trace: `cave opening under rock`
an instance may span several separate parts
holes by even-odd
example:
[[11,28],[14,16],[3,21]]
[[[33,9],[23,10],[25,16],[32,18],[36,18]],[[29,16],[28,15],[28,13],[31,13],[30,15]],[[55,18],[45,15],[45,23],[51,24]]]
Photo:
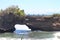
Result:
[[32,30],[30,29],[29,29],[27,25],[23,24],[15,24],[15,26],[14,26],[16,30]]

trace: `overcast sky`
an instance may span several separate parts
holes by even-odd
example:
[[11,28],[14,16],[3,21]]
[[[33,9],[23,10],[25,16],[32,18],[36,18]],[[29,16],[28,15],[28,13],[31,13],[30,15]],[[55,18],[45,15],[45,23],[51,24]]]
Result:
[[25,13],[28,14],[52,14],[52,12],[55,13],[60,13],[60,0],[0,0],[0,9],[4,9],[12,5],[18,5],[20,7],[18,8],[24,9]]

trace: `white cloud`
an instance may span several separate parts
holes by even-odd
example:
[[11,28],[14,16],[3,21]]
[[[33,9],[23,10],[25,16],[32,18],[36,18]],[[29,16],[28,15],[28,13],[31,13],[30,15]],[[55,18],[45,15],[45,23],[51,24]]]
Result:
[[60,8],[57,8],[53,9],[33,9],[25,10],[25,13],[28,14],[48,14],[48,12],[56,13],[60,13]]

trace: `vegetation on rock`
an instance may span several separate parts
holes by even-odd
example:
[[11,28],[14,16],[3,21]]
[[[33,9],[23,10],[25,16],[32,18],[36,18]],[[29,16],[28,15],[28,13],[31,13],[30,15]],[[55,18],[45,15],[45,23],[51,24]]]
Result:
[[60,17],[60,14],[59,13],[55,13],[51,16],[56,17]]
[[15,29],[14,25],[17,24],[25,24],[32,30],[36,30],[49,31],[60,31],[60,14],[54,13],[56,14],[50,15],[26,15],[24,12],[24,10],[22,10],[17,6],[11,6],[9,7],[4,10],[1,9],[0,12],[0,33],[3,32],[14,32],[15,30]]
[[19,6],[12,6],[5,9],[6,10],[1,10],[0,13],[0,33],[3,32],[14,32],[15,30],[15,26],[14,28],[15,24],[22,24],[23,24],[23,23],[25,16],[24,10],[19,10],[21,9],[17,7]]

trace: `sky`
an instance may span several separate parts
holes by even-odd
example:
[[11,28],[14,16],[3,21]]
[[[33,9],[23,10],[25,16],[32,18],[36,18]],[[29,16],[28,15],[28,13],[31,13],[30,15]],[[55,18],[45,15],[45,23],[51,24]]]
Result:
[[26,14],[47,14],[60,13],[60,0],[0,0],[0,9],[4,9],[10,6],[14,5],[18,5],[19,8],[24,10]]
[[32,30],[27,27],[29,26],[24,25],[16,24],[15,26],[16,30]]

